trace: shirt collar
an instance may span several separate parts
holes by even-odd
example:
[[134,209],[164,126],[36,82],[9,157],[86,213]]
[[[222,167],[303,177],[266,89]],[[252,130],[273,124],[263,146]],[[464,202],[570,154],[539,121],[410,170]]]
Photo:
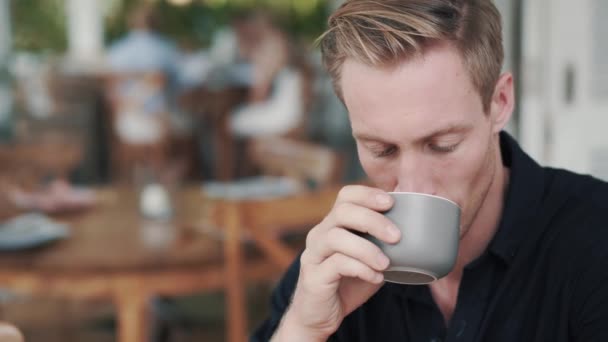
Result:
[[510,168],[510,176],[501,220],[497,231],[489,246],[489,252],[494,254],[500,258],[508,265],[512,262],[520,245],[524,242],[526,235],[533,227],[543,195],[545,184],[544,169],[524,152],[514,139],[507,132],[502,132],[500,136],[501,151],[504,165]]

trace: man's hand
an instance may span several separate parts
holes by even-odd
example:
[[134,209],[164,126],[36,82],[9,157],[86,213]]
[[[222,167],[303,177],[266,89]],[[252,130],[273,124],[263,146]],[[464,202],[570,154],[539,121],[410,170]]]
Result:
[[376,245],[356,234],[355,232],[371,234],[378,239],[387,243],[396,243],[401,239],[400,232],[390,220],[380,213],[391,208],[393,204],[393,198],[384,191],[364,186],[347,186],[341,190],[332,210],[324,220],[310,231],[307,237],[306,247],[300,259],[301,265],[299,278],[291,305],[285,315],[273,340],[284,340],[283,335],[293,341],[295,336],[308,340],[324,340],[337,330],[345,316],[367,301],[381,286],[384,281],[382,271],[389,267],[389,260]]

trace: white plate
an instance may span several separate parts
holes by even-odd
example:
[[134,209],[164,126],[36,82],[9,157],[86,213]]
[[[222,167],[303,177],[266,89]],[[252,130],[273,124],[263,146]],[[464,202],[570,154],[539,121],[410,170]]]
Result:
[[69,237],[69,230],[66,225],[57,223],[45,216],[40,214],[25,214],[0,224],[0,251],[12,251],[36,247],[42,245],[61,239]]
[[279,177],[262,176],[240,179],[230,182],[218,182],[214,181],[203,184],[203,191],[208,198],[235,200],[260,199],[273,199],[290,196],[301,191],[301,185],[294,179],[286,177]]

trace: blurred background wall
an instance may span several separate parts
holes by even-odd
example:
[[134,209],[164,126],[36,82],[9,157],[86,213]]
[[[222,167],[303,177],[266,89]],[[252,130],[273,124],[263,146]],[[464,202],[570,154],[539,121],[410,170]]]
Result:
[[529,0],[523,2],[522,19],[522,54],[521,91],[521,133],[520,138],[536,158],[543,162],[560,167],[564,167],[585,173],[590,173],[608,180],[608,141],[605,130],[608,125],[608,92],[606,86],[608,71],[608,41],[606,37],[608,26],[604,19],[608,12],[608,2],[601,0],[565,1]]

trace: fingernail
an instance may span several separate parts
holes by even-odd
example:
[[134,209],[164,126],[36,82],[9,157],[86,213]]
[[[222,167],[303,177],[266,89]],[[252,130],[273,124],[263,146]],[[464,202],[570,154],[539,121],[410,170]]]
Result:
[[374,280],[377,283],[381,283],[384,279],[384,277],[382,273],[377,273]]
[[400,238],[401,234],[400,230],[395,226],[394,225],[390,225],[387,227],[388,233],[392,238],[396,239]]
[[384,254],[380,253],[379,255],[378,253],[377,260],[378,266],[383,269],[383,268],[387,267],[390,262],[390,261]]
[[391,198],[389,195],[385,194],[379,194],[375,196],[377,201],[380,205],[386,205],[390,204],[391,200]]

